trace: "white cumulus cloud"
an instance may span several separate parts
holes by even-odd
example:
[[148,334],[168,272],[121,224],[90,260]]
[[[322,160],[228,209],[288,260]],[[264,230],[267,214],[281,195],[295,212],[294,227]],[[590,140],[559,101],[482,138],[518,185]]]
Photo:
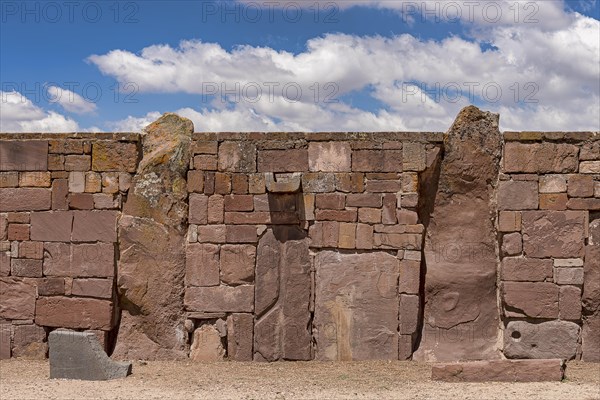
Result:
[[6,92],[0,91],[1,104],[0,119],[0,132],[70,132],[79,131],[79,126],[77,122],[72,119],[53,111],[46,111],[32,103],[29,99],[18,92],[14,91]]
[[49,86],[47,90],[50,102],[59,104],[64,109],[68,112],[79,114],[93,113],[97,108],[93,102],[88,101],[78,94],[69,90],[55,86]]

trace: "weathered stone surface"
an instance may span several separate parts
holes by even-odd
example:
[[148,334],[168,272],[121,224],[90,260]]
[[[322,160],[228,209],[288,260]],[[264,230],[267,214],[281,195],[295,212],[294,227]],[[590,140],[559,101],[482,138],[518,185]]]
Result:
[[108,299],[112,299],[113,289],[113,279],[74,279],[72,285],[71,294],[75,296],[92,297]]
[[520,254],[522,251],[522,238],[520,233],[515,232],[513,233],[505,234],[502,238],[502,252],[503,256],[512,256]]
[[5,360],[11,358],[11,323],[0,323],[0,360]]
[[315,314],[313,324],[315,331],[316,349],[315,358],[319,360],[359,360],[382,359],[394,360],[398,358],[398,322],[399,300],[397,292],[398,268],[398,258],[386,253],[343,254],[333,251],[322,251],[316,256],[315,263],[316,272],[315,305]]
[[565,368],[563,360],[559,359],[549,359],[547,360],[506,360],[480,361],[453,363],[439,364],[434,364],[432,368],[432,380],[436,381],[453,382],[526,382],[563,381]]
[[92,169],[95,171],[111,171],[128,172],[132,173],[136,171],[139,155],[136,143],[131,143],[111,141],[96,141],[92,147]]
[[110,242],[117,242],[117,211],[103,211],[95,210],[93,211],[74,211],[72,238],[73,242],[91,242],[95,241]]
[[253,338],[254,318],[252,314],[238,313],[234,313],[229,316],[227,320],[227,355],[230,360],[239,361],[252,361],[253,357],[252,351],[253,345]]
[[35,286],[29,283],[9,277],[2,277],[0,280],[0,305],[0,319],[12,320],[13,319],[29,320],[34,319],[36,291]]
[[582,302],[587,314],[600,313],[600,244],[595,244],[586,246],[586,251],[584,267],[584,280]]
[[528,144],[513,142],[507,142],[504,151],[504,172],[537,173],[561,173],[576,172],[578,168],[578,147],[570,144],[536,143]]
[[51,207],[51,190],[44,188],[0,188],[0,212],[21,211],[28,211],[49,210]]
[[186,309],[193,311],[216,312],[253,312],[254,285],[244,285],[234,287],[225,286],[205,287],[190,287],[186,289],[184,302]]
[[191,136],[194,130],[192,122],[173,114],[165,114],[160,119],[148,126],[142,140],[143,156],[132,182],[119,224],[120,255],[117,282],[120,305],[122,309],[121,322],[113,356],[120,358],[161,359],[182,359],[187,357],[184,329],[185,317],[183,303],[185,264],[185,241],[188,214],[186,177],[191,156]]
[[51,332],[48,338],[49,346],[50,370],[50,379],[72,379],[97,381],[123,378],[131,373],[132,363],[115,362],[106,355],[96,335],[91,332],[78,332],[60,329]]
[[31,239],[36,241],[57,242],[69,242],[71,239],[71,231],[73,223],[73,212],[69,211],[52,211],[48,212],[32,213],[31,218]]
[[36,302],[36,312],[35,321],[37,325],[55,327],[61,327],[77,329],[91,329],[110,330],[113,326],[113,306],[111,302],[103,300],[78,298],[62,297],[41,297]]
[[533,282],[538,281],[542,282],[547,279],[551,279],[553,275],[553,264],[551,259],[532,259],[516,257],[509,257],[502,260],[502,272],[501,276],[503,281],[528,281]]
[[[498,126],[498,115],[482,112],[471,105],[461,111],[445,140],[445,157],[441,165],[440,177],[434,203],[425,206],[433,210],[429,222],[424,250],[426,267],[424,320],[421,344],[413,358],[418,360],[441,361],[492,359],[500,357],[496,347],[499,319],[496,294],[497,240],[493,222],[496,216],[494,185],[498,178],[502,139]],[[469,340],[455,340],[467,336]]]
[[47,171],[48,147],[48,141],[0,141],[0,171]]
[[211,244],[188,244],[186,250],[186,266],[185,283],[189,286],[218,286],[220,282],[219,277],[219,246]]
[[567,187],[566,176],[564,175],[552,174],[554,175],[544,175],[540,177],[539,184],[539,193],[559,193],[567,191]]
[[579,287],[567,285],[569,286],[561,286],[559,294],[559,318],[562,320],[580,321],[582,315],[581,290]]
[[256,272],[255,311],[256,319],[254,335],[254,361],[295,360],[311,360],[310,308],[311,290],[311,280],[309,246],[305,232],[296,227],[280,226],[268,230],[261,239],[257,249]]
[[550,257],[567,258],[574,258],[583,256],[584,246],[584,229],[585,213],[580,211],[524,211],[522,215],[524,250],[525,255],[529,257],[542,258]]
[[502,286],[503,300],[509,316],[526,316],[534,318],[558,318],[558,313],[559,287],[553,283],[547,282],[505,282]]
[[251,172],[256,172],[256,146],[254,143],[237,141],[223,142],[219,147],[218,164],[219,171],[253,173]]
[[308,170],[308,151],[305,149],[291,149],[289,150],[269,150],[259,151],[258,156],[258,172],[300,172]]
[[33,278],[38,277],[42,277],[42,260],[18,259],[11,259],[11,276],[27,277],[31,277]]
[[[71,256],[70,271],[67,273],[60,269],[56,270],[53,268],[49,271],[48,275],[62,275],[74,277],[113,277],[115,273],[115,252],[114,245],[110,243],[97,243],[87,244],[73,244],[71,247]],[[60,246],[57,251],[64,251]],[[53,259],[52,266],[54,267],[56,264]],[[59,256],[59,260],[63,257]],[[46,264],[44,266],[46,272]]]
[[582,360],[586,362],[600,362],[600,313],[598,313],[593,315],[585,316],[583,320],[582,337]]
[[267,171],[264,175],[264,181],[267,192],[274,193],[294,193],[299,191],[303,174],[299,172],[290,174],[280,174],[276,175]]
[[309,163],[309,170],[315,172],[349,172],[351,169],[351,157],[352,151],[349,142],[310,142],[308,151]]
[[194,361],[206,361],[211,362],[224,360],[225,350],[221,341],[221,337],[216,327],[210,324],[205,324],[194,331],[190,352],[190,359]]
[[537,209],[538,205],[538,182],[518,181],[504,181],[499,183],[497,201],[499,210],[518,210]]
[[504,332],[504,353],[507,358],[525,358],[529,359],[533,358],[538,359],[557,358],[569,360],[575,357],[580,327],[576,323],[565,321],[551,321],[534,324],[523,321],[513,321],[508,323]]
[[42,327],[35,325],[16,325],[14,328],[14,332],[12,352],[13,357],[29,359],[36,359],[41,360],[45,359],[47,351],[46,335],[45,331]]
[[220,259],[221,271],[221,280],[228,285],[234,285],[245,284],[254,282],[254,276],[256,249],[254,245],[223,245],[221,248]]

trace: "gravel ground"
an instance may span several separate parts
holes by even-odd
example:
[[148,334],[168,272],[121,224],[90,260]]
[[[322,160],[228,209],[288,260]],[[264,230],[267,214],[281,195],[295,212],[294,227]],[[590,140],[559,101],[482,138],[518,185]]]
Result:
[[567,379],[561,383],[522,383],[454,384],[434,382],[430,379],[431,369],[430,365],[413,362],[340,362],[336,363],[314,362],[243,363],[135,362],[132,375],[128,378],[106,382],[92,382],[57,380],[48,380],[49,366],[48,361],[31,361],[11,360],[0,362],[0,399],[136,399],[293,399],[447,399],[458,400],[465,399],[488,400],[502,399],[585,400],[600,399],[600,364],[573,362],[567,367]]

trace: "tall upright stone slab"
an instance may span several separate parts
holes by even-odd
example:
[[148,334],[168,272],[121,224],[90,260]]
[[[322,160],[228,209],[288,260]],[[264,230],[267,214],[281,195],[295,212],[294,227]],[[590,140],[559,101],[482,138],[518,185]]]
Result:
[[186,357],[186,334],[184,328],[183,300],[185,265],[185,237],[187,225],[187,185],[186,178],[191,152],[191,136],[194,130],[192,122],[173,114],[166,114],[145,129],[146,133],[142,140],[143,156],[132,182],[119,224],[120,255],[117,280],[121,319],[114,355],[119,358],[136,359],[178,359]]
[[413,358],[424,361],[443,361],[492,359],[499,358],[497,347],[499,324],[496,288],[497,250],[497,240],[494,220],[496,211],[495,196],[501,158],[502,138],[498,128],[499,116],[471,106],[462,110],[445,137],[445,155],[441,165],[440,177],[427,229],[424,250],[425,257],[424,318],[420,345]]

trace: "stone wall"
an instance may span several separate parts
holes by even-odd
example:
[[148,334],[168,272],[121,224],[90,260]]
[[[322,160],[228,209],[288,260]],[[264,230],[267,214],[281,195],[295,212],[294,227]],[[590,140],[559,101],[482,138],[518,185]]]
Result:
[[190,122],[169,114],[147,128],[147,134],[0,134],[0,357],[45,357],[47,333],[60,327],[97,332],[109,352],[118,358],[215,360],[226,358],[239,361],[409,359],[431,360],[559,357],[599,360],[600,305],[599,224],[600,139],[598,133],[505,133],[502,139],[495,116],[470,107],[462,111],[449,133],[194,133]]

